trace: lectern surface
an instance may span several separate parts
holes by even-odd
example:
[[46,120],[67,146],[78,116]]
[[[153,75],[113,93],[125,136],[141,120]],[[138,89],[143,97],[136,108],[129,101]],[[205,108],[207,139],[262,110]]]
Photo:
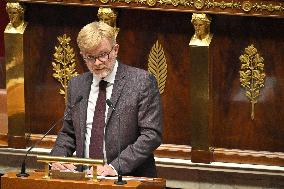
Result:
[[126,189],[160,189],[165,188],[166,184],[165,179],[158,178],[150,179],[146,179],[142,181],[134,180],[128,180],[126,185],[122,185],[122,186],[114,184],[114,180],[103,179],[98,182],[95,182],[90,180],[78,181],[73,180],[51,179],[47,179],[43,178],[44,173],[40,172],[32,172],[29,177],[22,177],[20,178],[16,176],[16,173],[12,172],[10,173],[6,173],[1,179],[1,189],[70,189],[74,188],[79,189],[108,189],[112,188],[119,189],[125,188]]

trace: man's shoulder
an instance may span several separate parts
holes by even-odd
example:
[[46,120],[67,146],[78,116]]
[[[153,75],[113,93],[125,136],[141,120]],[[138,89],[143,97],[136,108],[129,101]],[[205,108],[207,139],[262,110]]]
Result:
[[139,88],[141,89],[146,87],[153,86],[153,87],[157,86],[157,82],[155,76],[151,73],[146,70],[139,68],[123,64],[123,69],[122,67],[125,77],[126,82],[127,80],[128,85],[133,87],[134,88]]
[[87,72],[80,74],[76,76],[71,79],[72,82],[83,82],[89,79],[92,79],[92,73],[90,72]]
[[131,77],[149,77],[150,73],[146,70],[139,68],[124,64],[121,63],[121,65],[127,75]]

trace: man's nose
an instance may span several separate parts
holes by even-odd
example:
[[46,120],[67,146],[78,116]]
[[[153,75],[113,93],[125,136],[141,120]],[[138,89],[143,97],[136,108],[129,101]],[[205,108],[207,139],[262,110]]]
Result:
[[98,66],[102,64],[104,62],[101,62],[97,57],[94,62],[95,65]]

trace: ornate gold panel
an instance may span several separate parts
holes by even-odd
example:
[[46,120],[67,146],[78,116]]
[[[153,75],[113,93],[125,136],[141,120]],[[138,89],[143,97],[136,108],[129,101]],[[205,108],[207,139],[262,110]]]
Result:
[[150,52],[148,59],[148,71],[153,74],[156,78],[157,80],[160,93],[161,94],[163,93],[165,88],[167,75],[167,65],[164,51],[162,47],[157,40],[155,44],[153,46]]
[[280,12],[284,11],[284,7],[282,3],[276,3],[272,1],[253,2],[249,1],[236,1],[232,0],[231,2],[226,2],[222,0],[219,1],[215,0],[90,0],[93,1],[99,1],[104,4],[117,3],[115,2],[130,4],[130,3],[142,5],[147,5],[151,7],[157,6],[160,5],[171,5],[175,7],[181,6],[183,7],[190,8],[194,8],[197,10],[205,10],[205,11],[209,9],[220,9],[224,10],[226,9],[237,10],[241,10],[247,13],[248,12],[252,10],[259,13],[262,13],[262,11],[275,12]]
[[253,121],[254,117],[254,107],[257,102],[257,98],[259,97],[261,88],[264,87],[264,80],[266,75],[264,72],[264,61],[263,57],[260,56],[253,44],[245,48],[245,53],[239,57],[240,60],[242,64],[239,72],[240,74],[240,81],[241,85],[246,91],[246,95],[249,99],[251,103],[251,118]]
[[66,101],[68,82],[72,77],[79,75],[78,74],[75,69],[76,64],[75,61],[74,57],[75,57],[74,51],[69,44],[70,40],[72,39],[65,34],[64,35],[57,37],[59,44],[58,46],[55,46],[54,60],[52,63],[53,68],[54,72],[53,77],[58,80],[63,88],[64,89],[59,89],[59,93],[63,95]]

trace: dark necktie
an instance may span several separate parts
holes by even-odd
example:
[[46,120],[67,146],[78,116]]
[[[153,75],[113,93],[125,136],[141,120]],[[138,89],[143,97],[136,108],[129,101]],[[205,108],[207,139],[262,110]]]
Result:
[[104,133],[105,121],[106,101],[106,92],[107,82],[103,80],[101,80],[99,84],[99,92],[94,113],[90,142],[89,149],[89,157],[95,159],[103,159],[103,147]]

